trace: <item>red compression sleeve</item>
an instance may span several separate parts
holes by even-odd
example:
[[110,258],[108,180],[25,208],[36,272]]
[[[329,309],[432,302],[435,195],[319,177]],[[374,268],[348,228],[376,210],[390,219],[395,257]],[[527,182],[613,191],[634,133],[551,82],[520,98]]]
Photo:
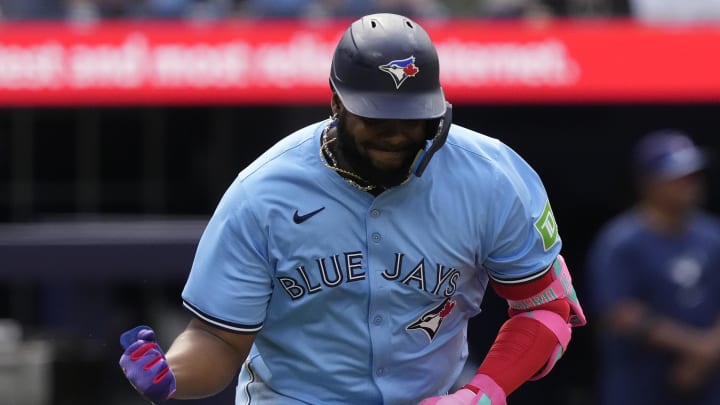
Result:
[[[558,343],[556,335],[539,322],[531,318],[512,316],[522,311],[509,310],[511,318],[503,324],[494,342],[477,372],[490,376],[504,391],[507,396],[543,368]],[[552,281],[552,277],[548,272],[546,275],[530,282],[521,284],[502,284],[491,280],[494,290],[503,298],[516,300],[528,297],[538,293],[548,286]],[[566,301],[558,300],[533,308],[555,312],[565,319],[569,319],[570,307]]]

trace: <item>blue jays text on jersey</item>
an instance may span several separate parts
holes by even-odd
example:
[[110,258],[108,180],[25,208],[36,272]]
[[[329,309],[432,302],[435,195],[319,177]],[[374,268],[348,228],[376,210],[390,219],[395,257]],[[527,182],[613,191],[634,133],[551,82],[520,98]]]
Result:
[[[336,287],[344,281],[351,282],[365,279],[362,251],[355,251],[329,257],[316,259],[312,267],[308,268],[304,265],[296,267],[298,275],[294,277],[290,276],[276,277],[284,290],[294,299],[299,299],[307,295],[321,292],[325,289]],[[426,270],[425,259],[421,259],[417,264],[413,265],[409,269],[402,265],[406,256],[402,253],[395,253],[395,262],[393,268],[383,270],[381,274],[386,280],[396,280],[407,285],[414,285],[418,288],[435,295],[441,293],[446,296],[452,296],[456,289],[456,284],[459,273],[456,269],[439,264],[436,266],[437,276],[433,285],[428,285],[426,271],[434,271],[430,269]]]
[[263,393],[286,403],[359,404],[406,404],[447,391],[457,378],[467,358],[466,330],[468,318],[477,315],[490,277],[502,280],[524,279],[546,268],[560,252],[561,242],[544,187],[536,173],[518,154],[497,140],[453,124],[445,145],[437,152],[425,173],[375,197],[354,187],[325,165],[320,152],[320,137],[328,121],[313,124],[286,137],[240,173],[221,200],[200,241],[193,266],[182,296],[185,306],[203,320],[228,330],[258,334],[239,382],[238,398],[247,398],[253,387],[268,387]]

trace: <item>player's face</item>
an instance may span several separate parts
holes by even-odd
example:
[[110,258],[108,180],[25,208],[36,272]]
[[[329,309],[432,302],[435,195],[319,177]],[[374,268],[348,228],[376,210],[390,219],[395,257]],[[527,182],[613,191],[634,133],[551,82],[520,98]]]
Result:
[[364,118],[342,110],[339,117],[338,132],[338,140],[342,155],[357,174],[376,184],[390,186],[398,184],[407,178],[410,168],[418,152],[424,145],[427,132],[427,120],[393,120]]
[[704,179],[702,173],[695,173],[671,180],[657,180],[651,183],[649,190],[650,196],[656,203],[677,212],[685,212],[690,211],[703,202],[704,198]]

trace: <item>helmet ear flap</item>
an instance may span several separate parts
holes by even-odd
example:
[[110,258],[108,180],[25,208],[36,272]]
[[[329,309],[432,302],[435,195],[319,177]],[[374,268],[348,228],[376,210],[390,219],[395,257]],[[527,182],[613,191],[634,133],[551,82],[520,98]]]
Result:
[[413,163],[413,172],[418,178],[422,175],[433,155],[443,146],[447,139],[452,120],[452,105],[446,101],[446,107],[444,115],[440,119],[434,136],[426,142],[426,147],[421,150],[416,157]]

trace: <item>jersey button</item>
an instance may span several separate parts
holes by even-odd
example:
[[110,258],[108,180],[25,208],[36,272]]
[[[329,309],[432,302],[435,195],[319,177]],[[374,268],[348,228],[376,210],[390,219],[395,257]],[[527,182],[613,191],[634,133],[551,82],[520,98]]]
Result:
[[371,217],[375,218],[379,217],[381,212],[377,209],[372,209],[370,213]]
[[376,370],[376,374],[377,376],[381,376],[385,374],[385,369],[381,367],[377,369]]
[[376,232],[371,235],[372,240],[375,242],[379,242],[382,238],[380,234]]
[[373,324],[378,325],[380,325],[383,321],[383,317],[380,315],[376,315],[373,319]]

